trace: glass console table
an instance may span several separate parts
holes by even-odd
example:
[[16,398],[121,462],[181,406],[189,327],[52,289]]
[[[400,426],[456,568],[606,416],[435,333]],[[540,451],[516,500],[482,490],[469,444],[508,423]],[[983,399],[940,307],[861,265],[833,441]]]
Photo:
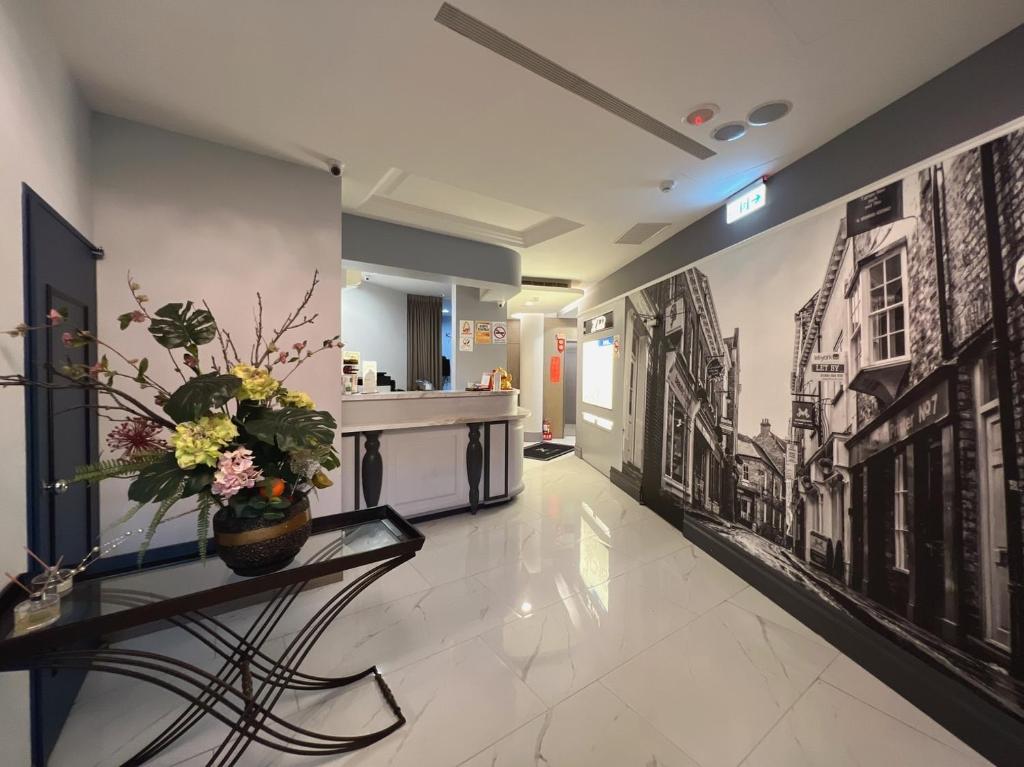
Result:
[[[336,755],[368,746],[400,728],[406,722],[400,708],[376,666],[345,677],[319,677],[302,672],[299,667],[324,631],[359,594],[381,576],[412,558],[425,542],[422,534],[387,506],[314,518],[311,536],[292,564],[275,573],[249,578],[237,577],[212,554],[205,563],[195,560],[108,575],[83,573],[61,600],[61,616],[54,624],[15,636],[13,610],[21,592],[10,584],[0,596],[0,670],[74,669],[112,673],[135,678],[173,692],[188,702],[184,710],[154,739],[123,764],[135,766],[146,762],[183,736],[207,715],[229,726],[228,734],[209,759],[208,765],[237,765],[252,742],[287,753],[314,756]],[[295,726],[272,712],[285,690],[308,691],[340,688],[372,675],[396,720],[377,732],[351,736],[318,733]],[[211,648],[219,658],[219,669],[211,672],[166,655],[107,646],[103,643],[123,631],[136,634],[163,629],[169,624],[178,627]],[[263,654],[261,648],[302,590],[324,582],[322,605],[291,638],[279,659]],[[214,615],[220,610],[262,598],[263,606],[246,631],[232,629]],[[349,582],[340,580],[347,569],[371,566]]]

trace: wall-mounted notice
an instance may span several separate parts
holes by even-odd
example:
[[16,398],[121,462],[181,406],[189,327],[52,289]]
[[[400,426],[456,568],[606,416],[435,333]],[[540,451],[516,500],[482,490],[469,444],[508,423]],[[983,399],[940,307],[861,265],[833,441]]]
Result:
[[459,320],[459,343],[458,350],[462,352],[472,352],[474,348],[474,338],[473,329],[474,323],[470,320]]
[[504,321],[497,321],[493,323],[492,338],[494,344],[507,344],[507,323]]
[[888,224],[902,218],[902,181],[897,181],[847,202],[846,235],[852,237],[879,226]]
[[491,344],[492,340],[492,323],[487,321],[477,321],[475,324],[475,342],[482,345]]
[[553,355],[550,357],[549,368],[549,372],[550,382],[556,384],[561,382],[561,355]]

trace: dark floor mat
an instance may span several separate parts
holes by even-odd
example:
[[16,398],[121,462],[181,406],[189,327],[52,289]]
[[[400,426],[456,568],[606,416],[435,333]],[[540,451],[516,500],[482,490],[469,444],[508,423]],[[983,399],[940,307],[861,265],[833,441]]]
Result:
[[524,454],[525,458],[544,461],[550,460],[570,452],[574,452],[574,446],[570,445],[548,442],[541,442],[529,446],[524,449]]

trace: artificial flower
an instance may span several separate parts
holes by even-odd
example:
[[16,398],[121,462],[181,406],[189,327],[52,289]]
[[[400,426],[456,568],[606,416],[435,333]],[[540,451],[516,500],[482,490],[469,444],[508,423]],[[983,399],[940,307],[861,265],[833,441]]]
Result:
[[253,464],[253,453],[245,447],[223,453],[217,461],[217,470],[214,475],[211,492],[225,499],[229,499],[243,489],[249,489],[263,479],[262,471]]
[[65,347],[71,347],[75,338],[71,332],[64,332],[62,335],[62,342]]
[[203,416],[196,421],[183,422],[177,426],[175,434],[169,438],[175,449],[175,456],[180,469],[191,469],[199,465],[216,466],[220,455],[220,450],[238,435],[238,429],[228,416],[224,415]]
[[315,404],[311,397],[307,394],[300,391],[288,390],[278,395],[279,402],[284,406],[305,409],[315,409]]
[[51,325],[55,326],[62,324],[65,318],[63,314],[58,309],[51,308],[47,315],[47,319]]
[[158,436],[164,428],[153,421],[141,417],[130,419],[119,424],[111,430],[106,439],[109,448],[122,451],[124,458],[165,449],[167,445],[165,441]]
[[288,361],[288,353],[283,351],[278,353],[277,361],[280,365]]
[[266,400],[271,398],[280,387],[280,383],[274,379],[266,370],[251,365],[239,364],[232,368],[232,374],[242,380],[241,387],[236,395],[239,400]]

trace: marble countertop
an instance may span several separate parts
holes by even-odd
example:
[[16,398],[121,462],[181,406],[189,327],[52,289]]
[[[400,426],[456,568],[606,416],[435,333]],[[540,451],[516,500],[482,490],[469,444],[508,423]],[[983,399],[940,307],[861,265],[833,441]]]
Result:
[[517,388],[510,390],[484,391],[462,391],[444,390],[422,391],[385,391],[369,394],[358,393],[354,394],[342,394],[342,402],[351,402],[365,400],[416,399],[447,398],[493,396],[506,396],[518,394]]
[[339,429],[339,433],[343,434],[372,431],[386,431],[403,429],[424,428],[444,426],[483,421],[506,421],[519,420],[530,416],[530,411],[518,407],[515,415],[495,416],[485,416],[475,415],[469,416],[457,415],[429,417],[410,421],[360,425],[348,425],[342,424]]

